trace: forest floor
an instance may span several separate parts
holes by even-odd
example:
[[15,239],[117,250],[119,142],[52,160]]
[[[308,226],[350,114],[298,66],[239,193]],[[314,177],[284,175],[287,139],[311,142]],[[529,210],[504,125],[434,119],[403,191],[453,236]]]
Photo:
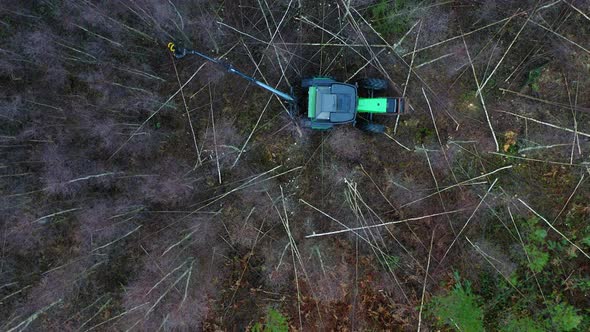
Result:
[[[0,329],[6,331],[220,331],[410,331],[414,330],[503,331],[590,331],[590,57],[590,2],[584,0],[413,1],[409,0],[188,0],[46,0],[33,2],[5,0],[0,5],[0,313]],[[239,70],[283,91],[298,90],[302,77],[329,76],[350,83],[370,76],[389,80],[387,95],[406,98],[406,114],[374,117],[388,128],[384,134],[369,134],[347,125],[324,132],[301,128],[278,97],[195,56],[176,60],[165,46],[173,40],[234,65]]]

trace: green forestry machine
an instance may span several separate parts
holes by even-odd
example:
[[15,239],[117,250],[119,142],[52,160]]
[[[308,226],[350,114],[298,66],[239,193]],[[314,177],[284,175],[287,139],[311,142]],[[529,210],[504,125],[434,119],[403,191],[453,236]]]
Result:
[[[209,61],[223,66],[228,72],[233,73],[256,85],[273,93],[288,102],[291,116],[298,112],[300,104],[307,107],[307,118],[302,121],[303,126],[318,130],[326,130],[341,124],[352,124],[357,127],[368,132],[381,133],[385,131],[385,126],[371,122],[374,114],[399,114],[404,113],[405,104],[403,98],[381,97],[374,97],[375,92],[386,90],[388,86],[388,81],[382,79],[372,78],[363,79],[354,84],[340,82],[330,77],[315,77],[302,79],[301,87],[307,90],[307,104],[304,97],[300,99],[295,97],[293,91],[289,94],[278,90],[239,71],[231,65],[191,49],[181,47],[172,42],[168,44],[168,48],[177,60],[191,54],[199,56]],[[364,90],[365,97],[359,97],[359,90]],[[359,113],[365,116],[356,117]]]

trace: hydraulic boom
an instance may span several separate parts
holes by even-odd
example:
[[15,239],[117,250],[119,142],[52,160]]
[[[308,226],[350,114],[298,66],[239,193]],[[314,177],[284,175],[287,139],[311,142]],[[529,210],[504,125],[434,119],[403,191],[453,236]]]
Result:
[[217,64],[222,66],[229,72],[235,74],[252,83],[275,94],[290,103],[294,103],[296,98],[286,93],[276,89],[243,73],[239,71],[230,64],[225,63],[218,59],[212,58],[204,54],[194,50],[185,48],[183,47],[179,47],[172,42],[168,43],[169,50],[173,53],[177,59],[182,58],[188,54],[191,54],[199,56],[209,61]]

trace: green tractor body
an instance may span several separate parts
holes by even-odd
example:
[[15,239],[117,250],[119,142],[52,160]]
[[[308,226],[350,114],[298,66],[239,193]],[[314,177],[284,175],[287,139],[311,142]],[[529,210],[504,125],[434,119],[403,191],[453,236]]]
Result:
[[[317,77],[302,80],[302,87],[307,89],[307,111],[308,125],[313,129],[318,129],[322,130],[329,129],[336,125],[356,122],[358,113],[365,113],[372,117],[372,114],[395,114],[402,113],[404,109],[404,103],[402,98],[380,97],[372,97],[376,90],[382,90],[387,87],[387,82],[382,80],[373,79],[361,81],[359,85],[339,82],[331,78],[323,77]],[[367,89],[369,97],[359,97],[358,93],[359,87]],[[369,119],[362,119],[366,122]]]

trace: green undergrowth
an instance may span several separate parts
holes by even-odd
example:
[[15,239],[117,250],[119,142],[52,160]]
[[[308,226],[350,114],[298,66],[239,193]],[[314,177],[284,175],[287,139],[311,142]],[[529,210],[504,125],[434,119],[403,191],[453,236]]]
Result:
[[526,83],[526,85],[531,87],[531,88],[534,92],[538,92],[540,91],[540,87],[539,82],[542,75],[542,71],[543,67],[538,67],[529,71]]
[[[588,331],[590,327],[590,310],[587,305],[587,298],[590,287],[590,279],[579,266],[588,259],[568,241],[554,231],[542,220],[535,216],[523,217],[514,215],[514,224],[508,216],[500,215],[507,218],[511,235],[503,225],[487,228],[493,242],[510,249],[508,259],[517,264],[513,270],[502,275],[497,270],[490,267],[479,270],[479,274],[469,274],[469,280],[461,279],[456,271],[454,277],[454,286],[445,293],[435,296],[427,306],[428,310],[436,325],[454,330],[473,331]],[[574,197],[570,209],[554,224],[556,228],[566,230],[568,238],[586,252],[590,249],[590,227],[587,223],[589,211],[582,203],[583,197]],[[494,260],[495,264],[501,266],[501,262]],[[480,266],[490,266],[483,261]],[[502,237],[501,232],[509,234]],[[512,238],[513,242],[508,242],[508,238]]]
[[462,281],[456,271],[454,275],[455,281],[455,285],[448,293],[434,297],[430,303],[429,311],[435,318],[438,325],[442,326],[446,325],[462,331],[483,331],[483,312],[481,304],[481,298],[473,294],[470,281],[466,280]]
[[410,18],[408,14],[408,11],[410,7],[410,1],[404,0],[395,0],[391,1],[385,0],[381,0],[374,6],[370,10],[373,28],[382,35],[386,36],[392,34],[401,34],[407,32],[410,27]]
[[288,322],[286,317],[278,311],[272,308],[269,308],[263,323],[257,322],[253,327],[251,331],[254,332],[288,332],[289,328]]
[[387,271],[392,271],[400,267],[400,258],[399,256],[391,255],[385,255],[381,257],[380,258],[383,267],[385,267]]
[[531,318],[527,317],[521,318],[509,318],[501,329],[501,331],[505,331],[507,332],[511,331],[532,332],[541,332],[545,331],[541,325],[537,322]]
[[528,236],[528,243],[524,247],[527,253],[529,262],[529,267],[534,273],[541,272],[548,262],[549,261],[548,242],[546,241],[547,231],[539,225],[538,226],[539,220],[536,216],[527,220]]

